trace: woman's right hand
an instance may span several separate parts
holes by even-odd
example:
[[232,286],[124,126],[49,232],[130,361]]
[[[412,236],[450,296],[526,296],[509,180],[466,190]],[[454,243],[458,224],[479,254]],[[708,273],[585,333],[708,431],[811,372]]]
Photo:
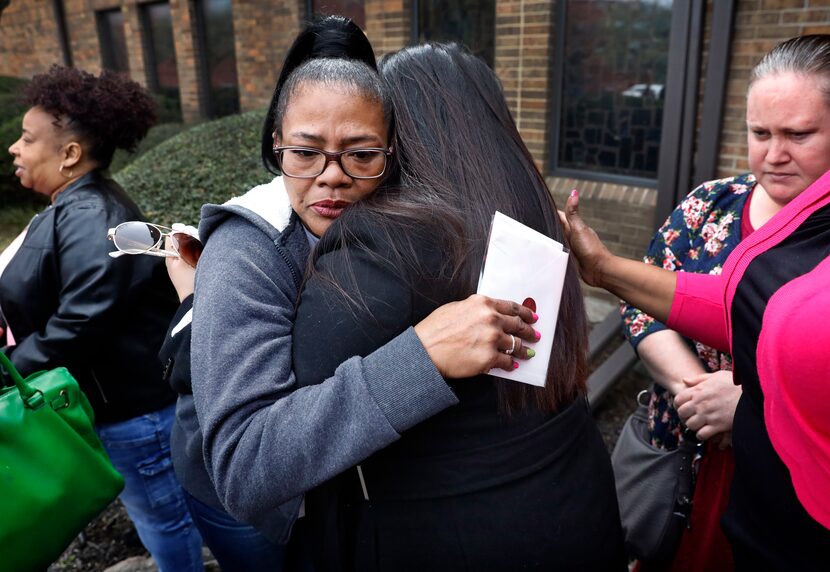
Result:
[[601,267],[608,257],[613,256],[601,241],[595,231],[586,224],[581,218],[578,211],[578,191],[573,189],[566,203],[565,211],[558,211],[571,251],[577,263],[581,277],[588,285],[601,287]]
[[[495,299],[480,295],[473,295],[465,300],[446,304],[437,309],[414,327],[415,331],[442,376],[446,378],[462,378],[488,372],[491,368],[499,368],[509,371],[519,367],[513,358],[528,359],[535,355],[534,350],[526,347],[523,342],[536,342],[540,338],[531,325],[539,318],[530,309],[514,302]],[[511,355],[504,353],[513,348]]]

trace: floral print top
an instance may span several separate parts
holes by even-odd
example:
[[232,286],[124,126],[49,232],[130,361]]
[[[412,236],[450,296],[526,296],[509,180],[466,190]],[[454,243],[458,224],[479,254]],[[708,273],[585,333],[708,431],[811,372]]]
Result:
[[[757,181],[751,173],[707,182],[694,189],[675,209],[654,236],[643,260],[650,264],[674,271],[720,274],[726,258],[741,239],[741,219],[746,202]],[[683,430],[670,393],[655,383],[649,406],[649,425],[653,446],[669,449],[676,448]],[[634,348],[648,335],[666,329],[665,325],[637,309],[623,303],[621,307],[624,334]],[[732,370],[732,356],[688,339],[690,347],[697,353],[707,371]]]

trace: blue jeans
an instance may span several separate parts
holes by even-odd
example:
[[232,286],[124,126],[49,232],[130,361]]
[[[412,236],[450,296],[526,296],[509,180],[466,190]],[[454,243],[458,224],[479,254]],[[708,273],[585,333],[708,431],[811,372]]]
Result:
[[185,491],[185,495],[192,517],[204,540],[219,564],[222,572],[252,572],[269,571],[278,572],[282,571],[286,547],[270,541],[252,526],[239,522],[227,513],[216,509],[203,503]]
[[116,469],[125,477],[125,488],[120,498],[135,526],[141,541],[153,557],[161,572],[202,572],[203,568],[201,551],[202,539],[189,514],[183,490],[174,475],[170,450],[170,435],[176,409],[174,404],[163,409],[120,422],[97,424],[96,429]]

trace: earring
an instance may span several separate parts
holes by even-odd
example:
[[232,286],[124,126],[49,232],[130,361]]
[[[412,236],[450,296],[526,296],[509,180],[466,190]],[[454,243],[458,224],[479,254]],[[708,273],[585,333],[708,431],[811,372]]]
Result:
[[62,163],[59,168],[59,173],[60,173],[64,176],[69,179],[73,179],[73,169],[70,169],[69,174],[67,177],[63,172],[63,171],[65,167]]

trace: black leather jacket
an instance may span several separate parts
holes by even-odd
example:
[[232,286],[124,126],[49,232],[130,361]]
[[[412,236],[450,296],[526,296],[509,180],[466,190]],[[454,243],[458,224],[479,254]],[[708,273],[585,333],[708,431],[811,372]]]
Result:
[[64,366],[73,374],[88,397],[99,422],[120,421],[159,409],[174,402],[176,395],[162,379],[162,367],[157,356],[170,321],[178,305],[175,292],[167,276],[163,259],[144,255],[113,259],[107,254],[115,248],[106,237],[107,229],[127,220],[144,220],[140,210],[116,183],[96,171],[84,176],[58,195],[54,204],[35,217],[20,248],[0,277],[0,308],[19,345],[3,349],[24,376],[40,370]]

